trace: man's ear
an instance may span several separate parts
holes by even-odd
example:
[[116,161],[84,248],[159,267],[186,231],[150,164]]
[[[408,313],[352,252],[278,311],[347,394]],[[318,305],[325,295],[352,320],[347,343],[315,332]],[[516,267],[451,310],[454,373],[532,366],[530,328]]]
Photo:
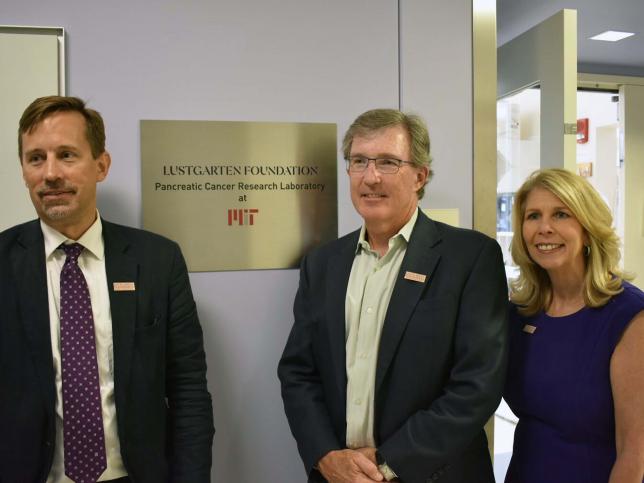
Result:
[[111,164],[111,157],[109,152],[105,151],[99,155],[96,160],[97,162],[97,182],[101,182],[107,177]]
[[428,176],[429,170],[427,166],[423,166],[419,168],[417,168],[416,178],[417,176],[417,186],[416,191],[420,190],[426,184]]

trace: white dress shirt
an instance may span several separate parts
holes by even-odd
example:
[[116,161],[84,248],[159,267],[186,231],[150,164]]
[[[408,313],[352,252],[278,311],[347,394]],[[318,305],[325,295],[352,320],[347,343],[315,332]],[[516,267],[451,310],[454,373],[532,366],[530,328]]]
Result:
[[61,362],[60,337],[60,274],[66,258],[65,252],[59,248],[60,244],[77,242],[84,247],[78,260],[78,264],[86,280],[90,296],[95,329],[95,336],[103,421],[105,438],[107,467],[98,481],[116,479],[127,475],[121,456],[117,429],[116,410],[114,398],[114,377],[112,324],[106,272],[101,220],[97,212],[97,219],[78,241],[71,240],[41,221],[41,227],[44,237],[51,339],[56,391],[56,440],[53,464],[46,483],[72,483],[64,474],[63,423]]

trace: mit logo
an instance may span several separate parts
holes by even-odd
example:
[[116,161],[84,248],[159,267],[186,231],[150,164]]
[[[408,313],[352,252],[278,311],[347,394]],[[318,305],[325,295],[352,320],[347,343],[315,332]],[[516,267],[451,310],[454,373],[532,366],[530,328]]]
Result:
[[254,225],[254,217],[260,211],[257,209],[228,209],[228,225],[230,226],[237,222],[237,224],[241,226],[246,225]]

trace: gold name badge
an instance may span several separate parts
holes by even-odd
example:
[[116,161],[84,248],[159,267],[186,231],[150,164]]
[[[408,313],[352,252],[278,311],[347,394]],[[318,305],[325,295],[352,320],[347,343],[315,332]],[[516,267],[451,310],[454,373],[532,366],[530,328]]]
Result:
[[533,334],[537,329],[537,327],[529,324],[525,324],[523,328],[523,331],[529,334]]
[[404,276],[405,279],[421,283],[424,283],[426,279],[426,275],[413,272],[407,270]]
[[133,282],[114,282],[113,285],[113,289],[115,292],[126,291],[135,291],[135,283]]

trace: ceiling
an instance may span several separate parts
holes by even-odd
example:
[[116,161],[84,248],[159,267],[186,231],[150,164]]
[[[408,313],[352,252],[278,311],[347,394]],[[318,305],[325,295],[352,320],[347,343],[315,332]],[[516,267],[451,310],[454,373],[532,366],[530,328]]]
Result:
[[[498,46],[503,44],[564,8],[577,9],[578,59],[578,72],[619,75],[644,76],[644,0],[497,0],[497,16]],[[634,32],[636,35],[617,42],[607,42],[591,40],[588,38],[607,30]]]

